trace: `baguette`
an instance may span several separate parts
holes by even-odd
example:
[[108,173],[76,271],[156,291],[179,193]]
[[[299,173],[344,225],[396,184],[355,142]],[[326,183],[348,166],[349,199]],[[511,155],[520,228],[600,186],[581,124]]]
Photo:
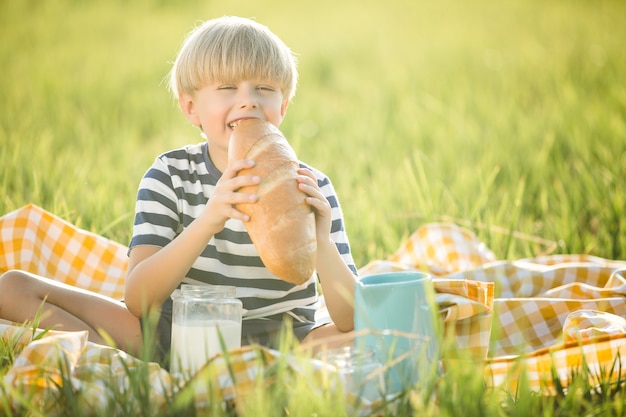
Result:
[[299,164],[296,154],[280,130],[270,123],[257,119],[248,119],[240,122],[231,135],[228,152],[229,162],[244,159],[256,161],[253,168],[241,170],[237,175],[257,175],[262,179],[258,185],[243,187],[238,191],[257,194],[259,198],[257,202],[239,204],[235,206],[238,210],[250,216],[250,221],[243,223],[266,268],[275,276],[285,281],[298,285],[307,281],[314,274],[317,249],[314,214],[311,208],[305,201],[306,194],[299,190],[296,177]]

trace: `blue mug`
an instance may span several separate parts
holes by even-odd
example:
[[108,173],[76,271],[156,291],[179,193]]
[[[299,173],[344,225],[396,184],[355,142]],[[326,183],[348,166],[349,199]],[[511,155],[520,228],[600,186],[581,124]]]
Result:
[[365,276],[355,284],[355,330],[357,334],[355,341],[356,347],[373,349],[379,362],[388,369],[385,375],[385,383],[388,395],[408,389],[419,388],[418,384],[428,384],[436,374],[439,368],[440,326],[432,279],[429,274],[417,271],[404,271]]

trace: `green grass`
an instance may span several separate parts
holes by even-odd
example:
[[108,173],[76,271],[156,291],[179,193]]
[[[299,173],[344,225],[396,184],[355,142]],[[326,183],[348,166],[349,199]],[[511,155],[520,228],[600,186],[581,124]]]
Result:
[[225,14],[251,16],[268,25],[298,53],[302,81],[282,128],[302,158],[330,174],[340,195],[357,265],[389,255],[420,224],[447,216],[474,223],[477,232],[500,258],[516,258],[535,254],[539,248],[528,241],[493,232],[494,225],[559,242],[559,252],[589,253],[610,258],[625,258],[626,242],[624,177],[626,169],[626,99],[623,6],[620,1],[580,2],[507,0],[503,2],[378,2],[230,2],[226,5],[190,1],[173,4],[167,1],[119,2],[36,2],[9,0],[0,3],[0,57],[5,64],[0,84],[0,209],[2,213],[33,202],[86,228],[126,244],[130,237],[137,181],[159,152],[201,139],[196,130],[185,121],[162,83],[182,38],[197,20]]
[[[211,401],[196,408],[194,398],[195,384],[201,381],[203,386],[214,384],[216,379],[210,368],[201,369],[198,380],[193,384],[182,382],[179,390],[174,390],[174,385],[168,386],[161,401],[156,395],[150,379],[151,366],[147,361],[134,363],[124,368],[123,377],[104,366],[88,378],[82,374],[83,382],[97,382],[105,388],[95,402],[90,401],[89,385],[73,388],[66,356],[60,357],[58,367],[61,371],[58,380],[49,379],[55,388],[48,389],[46,396],[37,396],[32,400],[30,394],[4,384],[0,384],[0,415],[55,416],[212,416],[219,417],[246,416],[331,416],[336,417],[364,415],[397,416],[453,417],[458,415],[506,417],[537,416],[603,416],[610,417],[626,415],[625,403],[622,397],[624,378],[617,381],[611,378],[618,373],[617,365],[595,380],[589,378],[589,369],[584,368],[572,370],[567,388],[561,386],[558,376],[554,376],[553,383],[556,388],[550,396],[531,390],[523,377],[516,392],[488,388],[484,382],[481,363],[454,350],[458,366],[448,366],[445,373],[420,389],[403,392],[369,409],[373,414],[364,414],[365,408],[354,408],[346,403],[346,398],[335,374],[327,374],[324,379],[305,356],[294,352],[294,345],[285,341],[275,362],[264,365],[250,389],[239,393],[236,402],[224,402],[218,394],[208,397]],[[6,351],[0,345],[0,355]]]
[[[135,194],[139,179],[158,153],[201,139],[180,113],[162,83],[181,40],[196,21],[226,14],[254,17],[271,28],[298,54],[302,81],[282,128],[301,158],[328,173],[339,192],[357,266],[389,256],[422,223],[452,218],[473,229],[502,260],[531,256],[556,243],[555,253],[587,253],[613,259],[626,259],[626,97],[624,40],[626,36],[626,3],[619,1],[510,0],[498,1],[319,1],[315,2],[231,0],[227,2],[147,0],[133,2],[4,0],[0,2],[0,110],[0,214],[32,202],[84,228],[127,245],[131,232]],[[505,410],[486,400],[476,405],[487,415],[568,415],[560,407],[568,401],[552,398],[553,407],[546,406],[547,399],[523,395]],[[448,416],[468,406],[476,396],[467,394],[450,379],[440,387],[450,399]],[[600,405],[569,395],[580,407],[613,407],[617,402]],[[407,398],[408,407],[418,407]]]

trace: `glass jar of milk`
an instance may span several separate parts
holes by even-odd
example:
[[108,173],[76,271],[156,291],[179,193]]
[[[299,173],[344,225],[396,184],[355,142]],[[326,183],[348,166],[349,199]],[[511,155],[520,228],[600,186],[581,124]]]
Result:
[[198,371],[209,359],[225,350],[241,347],[242,315],[242,302],[235,297],[235,286],[194,285],[183,284],[173,300],[172,331],[170,369],[173,374],[192,375]]
[[373,402],[382,399],[385,394],[385,384],[383,376],[384,367],[375,359],[375,352],[369,348],[359,349],[348,347],[343,347],[323,351],[318,356],[319,359],[333,366],[336,370],[344,387],[344,391],[369,402]]

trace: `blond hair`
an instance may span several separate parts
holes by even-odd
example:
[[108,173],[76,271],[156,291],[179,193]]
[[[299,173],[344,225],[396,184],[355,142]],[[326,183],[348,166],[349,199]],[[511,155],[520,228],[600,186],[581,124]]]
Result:
[[194,29],[186,38],[171,69],[169,79],[169,87],[176,99],[183,93],[193,95],[196,91],[213,82],[235,82],[246,79],[262,79],[277,82],[280,86],[283,97],[291,99],[295,94],[298,74],[294,55],[284,42],[265,26],[249,19],[238,17],[226,16],[207,21]]

